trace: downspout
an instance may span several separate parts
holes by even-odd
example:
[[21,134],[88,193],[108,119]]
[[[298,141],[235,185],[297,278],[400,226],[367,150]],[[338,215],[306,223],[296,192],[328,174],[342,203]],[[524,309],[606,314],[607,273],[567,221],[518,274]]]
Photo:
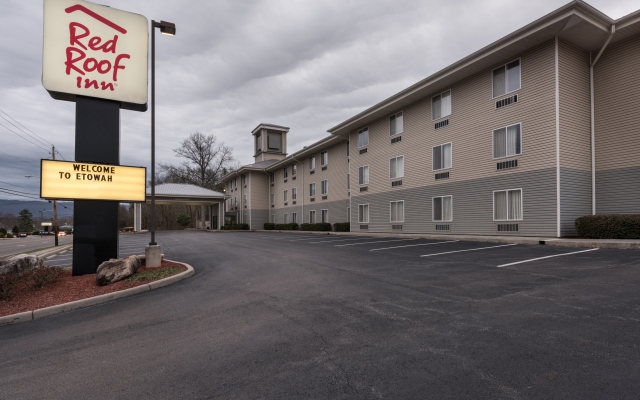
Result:
[[594,100],[594,67],[608,45],[615,33],[616,29],[615,23],[611,27],[611,32],[608,38],[596,57],[590,64],[590,91],[591,125],[591,157],[592,179],[592,214],[596,215],[596,173],[595,150],[595,123]]

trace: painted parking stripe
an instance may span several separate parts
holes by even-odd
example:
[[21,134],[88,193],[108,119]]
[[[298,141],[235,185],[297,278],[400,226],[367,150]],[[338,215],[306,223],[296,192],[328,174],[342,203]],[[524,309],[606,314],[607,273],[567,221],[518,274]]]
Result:
[[563,256],[582,253],[598,250],[600,249],[598,248],[592,248],[594,249],[590,249],[579,251],[573,252],[554,255],[547,256],[531,259],[515,262],[501,265],[497,266],[498,268],[525,263],[544,259]]
[[378,241],[374,242],[354,243],[348,244],[334,245],[335,247],[352,246],[358,245],[373,244],[381,243],[394,242],[404,241],[419,240],[417,239],[398,239],[398,240]]
[[494,246],[479,248],[470,249],[453,251],[448,252],[436,253],[432,254],[422,255],[419,257],[428,257],[440,255],[456,253],[463,252],[475,251],[480,250],[504,247],[517,245],[514,242],[514,244],[510,244]]
[[337,242],[344,241],[363,240],[376,240],[376,238],[352,238],[348,239],[337,239],[325,240],[314,242],[308,242],[310,243],[314,243],[312,244],[319,243]]
[[415,244],[400,246],[387,247],[385,248],[372,249],[369,251],[376,251],[392,249],[408,247],[422,246],[449,243],[459,242],[459,240],[452,240],[454,241],[435,242],[433,243]]

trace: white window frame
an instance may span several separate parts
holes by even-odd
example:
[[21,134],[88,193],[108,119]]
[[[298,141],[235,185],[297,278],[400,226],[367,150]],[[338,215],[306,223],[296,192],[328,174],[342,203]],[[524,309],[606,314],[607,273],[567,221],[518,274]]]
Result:
[[[432,157],[432,171],[439,171],[444,170],[451,169],[453,165],[452,156],[453,153],[452,142],[448,142],[435,146],[433,146],[431,155]],[[441,147],[441,161],[443,160],[442,153],[442,146],[448,145],[447,144],[451,145],[451,158],[450,156],[451,162],[451,166],[447,167],[444,167],[444,166],[438,169],[434,169],[433,166],[433,149],[437,147]]]
[[328,193],[328,179],[326,179],[321,181],[321,195],[327,195]]
[[[357,136],[358,148],[363,148],[368,146],[369,144],[369,129],[368,127],[364,127],[360,129],[359,129],[357,133]],[[367,138],[367,142],[361,146],[360,145],[359,135],[366,131]]]
[[[432,221],[435,222],[452,222],[453,220],[453,200],[452,195],[446,195],[444,196],[436,196],[432,197]],[[451,198],[451,219],[447,220],[444,219],[440,220],[435,220],[435,215],[434,200],[437,198],[443,199],[444,198],[448,198],[446,197]],[[441,209],[441,215],[445,215],[444,214]]]
[[276,222],[276,214],[271,214],[271,223],[275,224]]
[[325,150],[320,153],[321,162],[321,166],[325,166],[328,165],[328,150]]
[[[453,111],[452,94],[452,89],[448,89],[444,91],[431,97],[431,105],[432,121],[436,121],[449,116],[451,115]],[[433,99],[439,96],[442,101],[442,95],[446,93],[447,92],[449,92],[449,94],[451,105],[451,110],[449,114],[443,115],[442,115],[438,118],[433,118]],[[442,113],[442,108],[440,109],[441,113]]]
[[271,193],[270,196],[270,204],[273,205],[275,204],[275,193]]
[[[404,130],[404,123],[403,110],[402,110],[398,112],[397,112],[390,116],[389,117],[389,133],[390,137],[396,136],[402,134]],[[391,132],[391,122],[392,118],[395,118],[397,121],[398,116],[402,117],[403,122],[402,123],[402,130],[393,134]]]
[[288,213],[284,213],[283,216],[283,223],[286,224],[288,223]]
[[[490,72],[491,76],[492,98],[495,99],[517,91],[521,89],[522,85],[522,62],[521,58],[517,58],[507,62],[502,65],[495,68],[492,68]],[[511,63],[515,61],[519,61],[520,69],[519,83],[518,88],[511,91],[506,91],[506,65]],[[505,68],[505,93],[500,95],[496,96],[494,92],[494,71],[500,68]]]
[[288,201],[288,190],[284,190],[283,193],[283,201],[286,202]]
[[247,194],[243,194],[243,205],[246,205],[244,206],[248,205],[248,196]]
[[236,207],[237,209],[238,205],[238,200],[237,196],[234,196],[234,207]]
[[[310,210],[309,213],[309,223],[316,223],[316,210]],[[313,214],[313,219],[312,217]]]
[[315,156],[312,156],[309,158],[310,162],[310,170],[315,170]]
[[286,167],[283,167],[283,179],[287,179],[288,177],[288,167],[284,166]]
[[292,223],[297,223],[297,212],[292,212]]
[[[369,223],[369,203],[365,203],[367,204],[359,204],[358,207],[358,223]],[[365,207],[366,206],[366,221],[364,217],[365,217],[365,215],[361,215],[361,211],[361,207]],[[362,213],[363,214],[364,214],[364,212]]]
[[[395,201],[390,201],[390,223],[403,223],[404,221],[404,217],[405,211],[404,213],[405,207],[405,201],[403,200],[397,200]],[[396,203],[396,207],[397,207],[397,203],[399,203],[402,202],[403,204],[403,213],[402,220],[393,221],[391,217],[392,215],[391,208],[392,208],[394,203]],[[397,208],[396,210],[396,215],[397,213]]]
[[[497,222],[514,221],[521,221],[524,219],[523,196],[523,188],[514,188],[516,189],[494,190],[492,196],[492,201],[493,205],[492,210],[492,215],[493,221]],[[520,191],[520,208],[522,212],[521,218],[517,219],[509,219],[508,210],[509,210],[508,205],[508,191]],[[495,192],[507,192],[507,219],[495,219]]]
[[[283,152],[283,136],[282,132],[267,132],[267,151],[276,151]],[[279,141],[280,143],[279,147],[273,147],[269,146],[269,139],[271,136],[275,138],[275,137],[279,137]]]
[[297,170],[297,166],[296,164],[292,164],[291,167],[291,173],[292,177],[295,176],[296,176]]
[[293,201],[297,200],[297,187],[295,187],[290,190],[292,190],[292,194],[291,199]]
[[[321,212],[321,222],[324,223],[329,223],[329,214],[328,209],[322,209]],[[326,219],[325,221],[325,217],[326,215]]]
[[311,197],[315,197],[316,193],[316,183],[314,182],[310,183],[309,184],[309,196]]
[[[358,182],[359,186],[369,185],[369,174],[370,168],[369,170],[369,165],[364,165],[358,168]],[[360,171],[361,167],[363,170],[363,183],[360,183]],[[365,176],[364,170],[366,168],[366,174]],[[367,178],[365,181],[365,177]]]
[[[404,169],[405,171],[404,165],[405,167],[404,159],[404,155],[398,155],[400,156],[393,157],[389,159],[389,178],[392,179],[399,179],[404,177]],[[396,173],[397,171],[397,159],[399,158],[403,158],[403,172],[402,176],[391,177],[391,160],[396,159]]]
[[[491,133],[492,137],[492,159],[494,160],[512,157],[521,156],[523,153],[523,146],[524,148],[523,139],[523,133],[522,122],[516,123],[493,129]],[[520,137],[520,152],[512,155],[507,155],[499,157],[495,157],[495,131],[502,129],[508,129],[506,128],[517,125],[521,126],[520,127],[519,131]],[[505,136],[505,140],[507,140],[506,135]]]

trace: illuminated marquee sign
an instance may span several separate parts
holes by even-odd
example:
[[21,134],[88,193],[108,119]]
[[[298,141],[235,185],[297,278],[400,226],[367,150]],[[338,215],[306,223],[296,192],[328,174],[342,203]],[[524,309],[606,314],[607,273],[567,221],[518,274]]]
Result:
[[55,99],[74,101],[77,95],[120,101],[123,108],[141,111],[146,111],[147,96],[148,20],[143,16],[80,0],[44,0],[44,38],[42,83]]
[[133,202],[145,202],[146,168],[103,164],[46,160],[42,159],[41,166],[40,196],[45,199],[66,200],[103,200]]

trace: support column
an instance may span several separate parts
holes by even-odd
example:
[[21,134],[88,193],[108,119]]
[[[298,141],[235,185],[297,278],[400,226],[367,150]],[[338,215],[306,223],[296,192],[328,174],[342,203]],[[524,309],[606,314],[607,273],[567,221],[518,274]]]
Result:
[[[115,201],[103,201],[75,200],[74,205],[74,225],[72,275],[76,276],[95,273],[99,264],[110,259],[118,257],[118,211],[119,203]],[[101,163],[113,165],[119,165],[120,125],[120,102],[77,96],[76,105],[75,161]]]
[[138,232],[142,230],[141,222],[142,216],[141,203],[135,203],[134,206],[134,231]]

